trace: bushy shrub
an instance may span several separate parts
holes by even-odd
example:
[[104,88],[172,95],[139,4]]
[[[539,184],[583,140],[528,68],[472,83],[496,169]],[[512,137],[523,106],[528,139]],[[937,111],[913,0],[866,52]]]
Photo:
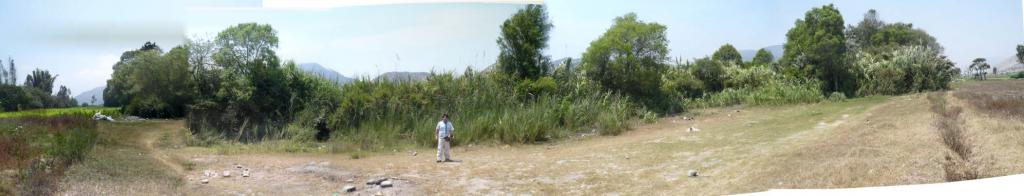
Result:
[[676,100],[681,100],[690,97],[700,97],[704,92],[704,83],[684,68],[680,67],[674,67],[667,70],[662,76],[662,83],[661,90],[668,96],[670,96]]
[[820,87],[821,83],[816,80],[778,79],[776,80],[771,80],[759,87],[750,87],[734,89],[730,88],[718,93],[710,94],[700,98],[687,100],[687,106],[692,107],[710,107],[734,105],[738,104],[753,105],[777,105],[799,103],[812,103],[819,102],[825,99],[821,92]]
[[957,73],[952,63],[936,51],[930,48],[918,46],[904,46],[880,56],[867,53],[859,53],[856,63],[855,72],[859,74],[859,81],[860,87],[857,94],[864,95],[892,95],[915,92],[948,89],[949,84]]
[[[343,143],[352,148],[371,150],[382,146],[397,145],[411,141],[416,145],[431,146],[436,142],[433,129],[441,114],[449,113],[456,128],[454,144],[494,142],[507,143],[529,143],[565,137],[577,131],[596,130],[604,134],[616,134],[628,127],[630,121],[637,118],[639,109],[623,96],[603,91],[592,83],[572,77],[565,82],[555,82],[549,77],[542,77],[535,81],[527,80],[515,80],[502,72],[477,72],[469,71],[459,78],[449,73],[433,74],[421,82],[399,82],[360,80],[344,85],[342,91],[341,103],[327,119],[332,143]],[[563,86],[580,86],[564,90],[556,90]]]
[[756,88],[778,79],[781,76],[770,69],[770,68],[762,66],[755,66],[748,68],[742,68],[738,66],[729,66],[725,68],[725,79],[724,86],[728,88]]

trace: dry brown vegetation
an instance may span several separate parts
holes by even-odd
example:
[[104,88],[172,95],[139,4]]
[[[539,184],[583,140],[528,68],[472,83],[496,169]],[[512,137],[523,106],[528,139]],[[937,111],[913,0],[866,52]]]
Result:
[[962,108],[958,106],[948,105],[946,101],[945,92],[937,92],[928,94],[928,98],[931,103],[931,111],[936,114],[935,126],[943,143],[952,153],[947,153],[942,163],[945,174],[946,181],[958,181],[975,179],[980,178],[976,168],[972,165],[971,160],[972,147],[967,137],[964,133],[964,120],[961,118]]
[[1017,81],[1009,80],[1007,81],[997,81],[977,82],[966,84],[958,90],[954,95],[959,98],[966,101],[976,108],[983,111],[994,114],[999,114],[1007,118],[1020,118],[1024,117],[1024,81]]

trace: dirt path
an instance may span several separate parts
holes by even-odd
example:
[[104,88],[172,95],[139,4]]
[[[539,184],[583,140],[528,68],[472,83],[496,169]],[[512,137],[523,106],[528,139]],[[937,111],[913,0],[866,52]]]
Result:
[[162,137],[169,137],[176,134],[175,131],[179,131],[183,125],[178,121],[172,121],[174,122],[164,123],[156,129],[143,133],[139,140],[142,144],[141,146],[151,158],[158,161],[165,166],[173,170],[176,175],[185,175],[185,170],[181,164],[173,161],[170,155],[156,148],[155,143]]
[[[408,152],[377,155],[361,159],[352,159],[346,154],[263,154],[219,155],[196,149],[177,151],[180,155],[190,157],[197,170],[188,172],[187,194],[337,194],[342,186],[353,185],[363,194],[407,195],[464,193],[469,194],[538,194],[543,195],[648,194],[682,193],[703,195],[761,191],[773,188],[798,188],[807,187],[828,188],[940,182],[942,170],[937,163],[942,151],[930,129],[931,118],[923,94],[890,98],[869,98],[843,102],[781,107],[719,108],[700,111],[697,120],[685,120],[680,117],[664,118],[653,124],[642,125],[620,136],[599,136],[540,145],[455,147],[453,155],[460,162],[435,164],[433,149],[418,149],[415,156]],[[205,170],[238,172],[235,163],[252,170],[251,178],[210,178],[202,176]],[[366,180],[379,177],[396,177],[396,188],[382,188],[364,185]],[[697,170],[702,177],[686,177],[689,170]],[[203,178],[212,180],[209,184],[197,183]],[[690,127],[699,128],[700,132],[687,132]]]

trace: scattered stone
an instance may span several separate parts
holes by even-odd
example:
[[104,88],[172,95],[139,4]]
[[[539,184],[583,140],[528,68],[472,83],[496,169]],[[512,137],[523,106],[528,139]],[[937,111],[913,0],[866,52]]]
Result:
[[693,127],[689,127],[687,130],[687,132],[696,132],[700,131],[700,129]]
[[686,116],[682,116],[684,117],[681,119],[686,120],[694,120],[694,118]]
[[349,179],[345,181],[348,183],[353,183],[354,181],[354,179]]
[[136,116],[127,116],[122,119],[125,121],[133,122],[142,121],[146,120],[147,119]]
[[371,179],[366,182],[367,185],[378,185],[384,181],[388,180],[388,178],[377,178],[375,179]]
[[209,183],[209,179],[204,179],[206,178],[200,180],[201,184],[207,184]]
[[250,175],[249,171],[250,170],[247,169],[243,170],[242,175],[242,177],[249,177]]
[[418,152],[414,151],[412,152],[412,156],[417,156]]
[[342,188],[342,191],[347,192],[352,192],[356,191],[356,187],[352,185],[347,185]]
[[374,194],[377,196],[383,196],[384,195],[383,192],[379,191]]
[[229,177],[231,176],[230,171],[224,171],[222,175],[224,177]]
[[741,111],[739,110],[735,110],[736,113],[739,113]]
[[380,185],[382,188],[386,188],[391,187],[393,186],[393,182],[390,180],[386,180],[381,182],[380,181]]
[[688,176],[691,177],[696,177],[698,176],[698,172],[695,170],[689,170],[688,172]]

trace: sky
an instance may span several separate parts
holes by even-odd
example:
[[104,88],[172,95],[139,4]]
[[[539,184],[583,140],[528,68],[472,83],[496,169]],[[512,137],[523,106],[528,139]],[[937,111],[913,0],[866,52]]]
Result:
[[690,59],[708,56],[722,44],[729,43],[742,50],[784,44],[786,31],[809,9],[832,3],[838,7],[848,25],[858,23],[867,9],[876,9],[884,21],[911,23],[933,35],[945,48],[945,53],[961,67],[976,57],[988,58],[993,64],[1013,55],[1015,45],[1024,42],[1024,7],[1021,0],[958,1],[952,0],[915,0],[897,1],[875,0],[729,0],[715,1],[676,0],[624,1],[598,0],[331,0],[152,0],[36,0],[32,1],[0,0],[0,55],[7,66],[7,57],[13,58],[19,71],[19,83],[34,68],[46,69],[58,75],[56,85],[66,85],[76,94],[104,85],[121,53],[140,47],[145,41],[154,41],[167,51],[187,39],[211,39],[218,32],[232,25],[247,22],[271,24],[278,34],[280,42],[278,53],[282,58],[301,63],[316,62],[350,77],[372,77],[388,71],[445,71],[462,72],[467,66],[479,70],[492,64],[498,53],[496,41],[501,23],[527,3],[545,3],[553,26],[545,53],[553,59],[581,56],[588,46],[611,26],[613,18],[635,11],[642,21],[666,24],[671,57]]

